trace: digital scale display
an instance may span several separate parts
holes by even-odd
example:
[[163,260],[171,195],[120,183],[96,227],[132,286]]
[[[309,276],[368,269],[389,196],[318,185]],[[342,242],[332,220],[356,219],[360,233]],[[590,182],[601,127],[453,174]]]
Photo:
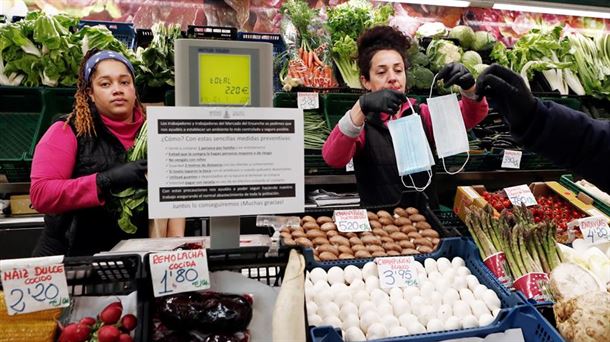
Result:
[[199,53],[198,59],[199,73],[199,105],[223,105],[246,106],[251,105],[251,55]]

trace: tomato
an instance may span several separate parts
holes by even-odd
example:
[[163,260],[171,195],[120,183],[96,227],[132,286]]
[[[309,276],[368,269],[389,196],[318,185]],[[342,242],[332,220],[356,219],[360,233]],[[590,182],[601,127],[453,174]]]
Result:
[[502,203],[505,208],[510,208],[511,206],[511,204],[509,200],[504,200]]

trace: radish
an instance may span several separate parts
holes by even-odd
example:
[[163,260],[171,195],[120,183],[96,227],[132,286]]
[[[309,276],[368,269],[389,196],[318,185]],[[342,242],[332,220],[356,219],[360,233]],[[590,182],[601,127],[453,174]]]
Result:
[[96,324],[97,322],[98,321],[94,318],[92,317],[84,317],[78,322],[81,324],[87,325],[88,326],[92,326]]
[[102,310],[99,316],[100,320],[105,323],[105,324],[110,325],[117,323],[121,317],[122,313],[122,306],[118,306],[113,303],[112,303]]
[[101,327],[98,331],[98,341],[101,342],[119,342],[119,340],[121,333],[117,327],[110,325],[106,325]]
[[137,318],[132,314],[126,314],[121,320],[121,326],[128,331],[131,331],[135,329],[137,325]]
[[125,333],[121,334],[119,338],[119,342],[132,342],[134,341],[132,337],[128,334]]
[[91,328],[83,324],[73,323],[66,326],[62,331],[58,341],[61,342],[83,342],[88,339],[91,332]]

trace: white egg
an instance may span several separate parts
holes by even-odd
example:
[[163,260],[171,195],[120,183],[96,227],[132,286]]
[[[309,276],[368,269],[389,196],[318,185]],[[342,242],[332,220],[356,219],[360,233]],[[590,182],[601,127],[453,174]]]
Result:
[[462,300],[467,302],[469,303],[475,300],[474,295],[469,289],[465,288],[462,288],[458,290],[458,291]]
[[406,327],[410,334],[416,334],[425,333],[426,331],[426,327],[417,321],[413,321],[415,322],[410,322]]
[[393,309],[392,305],[388,302],[383,302],[385,303],[377,303],[377,311],[381,316],[394,314],[393,313]]
[[363,289],[356,292],[352,292],[352,301],[357,304],[361,303],[362,302],[370,300],[370,296],[368,292],[364,289]]
[[336,303],[332,302],[328,302],[328,303],[321,305],[318,310],[318,314],[323,317],[330,316],[339,316],[340,310],[339,306]]
[[351,292],[349,289],[349,287],[343,283],[335,283],[330,286],[330,290],[333,292],[333,296],[336,296],[338,293],[343,292]]
[[437,279],[434,283],[435,290],[441,293],[445,293],[450,287],[451,289],[450,284],[452,284],[448,282],[447,279],[439,279],[438,281]]
[[501,302],[497,295],[493,290],[489,289],[488,289],[484,292],[483,296],[483,300],[489,309],[489,310],[493,310],[497,308],[501,307]]
[[420,308],[423,306],[427,304],[427,302],[425,298],[420,296],[416,296],[411,298],[410,303],[413,312],[416,308]]
[[485,293],[488,288],[485,285],[481,284],[477,284],[473,290],[472,288],[472,291],[476,299],[480,299],[483,300],[483,297]]
[[319,315],[315,314],[313,315],[308,315],[308,324],[311,326],[318,326],[322,324],[322,319]]
[[329,269],[327,273],[327,280],[331,285],[334,284],[343,284],[345,283],[344,272],[342,268],[335,266]]
[[343,305],[344,303],[351,302],[352,300],[352,293],[349,291],[342,291],[340,292],[336,292],[334,296],[334,302],[339,305]]
[[381,319],[382,324],[384,324],[389,331],[392,328],[400,325],[398,318],[392,314],[385,314],[387,315],[383,315]]
[[355,327],[359,328],[360,322],[358,315],[354,314],[353,314],[341,319],[342,320],[342,324],[341,329],[346,330],[351,327]]
[[457,290],[452,288],[448,288],[443,294],[443,304],[453,305],[453,303],[460,299],[460,298],[459,294]]
[[479,318],[484,315],[490,315],[490,310],[489,310],[484,302],[480,300],[475,300],[470,303],[471,310],[474,316],[478,318]]
[[321,291],[316,293],[314,297],[314,301],[318,304],[319,307],[324,304],[332,301],[333,300],[332,293],[329,289],[325,291]]
[[436,312],[435,308],[434,308],[430,306],[425,306],[420,309],[418,313],[416,313],[417,317],[418,317],[418,321],[425,325],[432,319],[436,317],[437,312]]
[[379,280],[377,276],[367,276],[365,280],[365,287],[367,291],[371,292],[375,289],[379,289]]
[[322,319],[322,323],[326,325],[329,325],[333,327],[340,328],[342,327],[342,322],[337,316],[331,315],[329,316],[324,316]]
[[358,279],[362,280],[362,271],[357,267],[353,265],[349,265],[345,267],[344,272],[344,278],[346,283],[351,284],[354,280]]
[[471,315],[471,312],[469,304],[465,301],[461,300],[457,300],[459,301],[454,302],[452,309],[453,309],[453,314],[456,316],[461,318],[466,316]]
[[305,297],[306,301],[314,301],[315,294],[318,292],[313,289],[312,287],[310,290],[305,290]]
[[426,325],[427,332],[431,332],[442,331],[444,327],[444,326],[443,322],[439,319],[435,318],[431,318]]
[[370,293],[370,297],[372,301],[376,303],[381,302],[389,302],[389,296],[382,290],[378,288],[374,288]]
[[346,342],[353,342],[357,341],[359,342],[364,341],[366,340],[366,336],[364,334],[361,329],[354,327],[349,327],[345,332],[345,338]]
[[467,282],[465,276],[456,275],[456,276],[453,280],[452,286],[453,288],[458,290],[458,291],[462,289],[467,289]]
[[461,327],[461,322],[459,318],[455,316],[452,316],[445,320],[444,326],[445,330],[449,330],[460,329]]
[[307,289],[313,287],[313,283],[312,282],[309,278],[310,277],[306,277],[304,284],[304,288]]
[[426,275],[426,271],[425,268],[422,263],[418,261],[414,261],[412,264],[415,269],[416,269],[418,273],[424,273],[422,274]]
[[403,298],[407,300],[409,300],[414,297],[420,295],[420,291],[418,287],[414,286],[408,286],[410,287],[405,287],[403,290]]
[[408,325],[412,323],[413,322],[418,322],[418,318],[413,314],[407,313],[399,316],[399,321],[401,325],[402,326],[408,329]]
[[359,306],[359,312],[361,318],[365,312],[377,312],[377,307],[373,302],[369,301],[363,301],[365,302],[361,302]]
[[386,337],[388,333],[387,328],[381,323],[373,323],[368,327],[366,335],[367,340],[378,339],[380,339]]
[[437,310],[437,318],[438,318],[443,321],[445,321],[450,317],[454,314],[453,313],[451,305],[445,304],[443,304],[439,306]]
[[439,272],[444,274],[448,269],[452,268],[452,266],[451,262],[448,258],[444,257],[441,257],[436,260],[437,262],[437,267],[439,271]]
[[393,301],[399,299],[403,299],[403,291],[401,288],[397,287],[394,287],[389,290],[390,298]]
[[340,310],[339,317],[342,319],[346,319],[348,316],[353,315],[359,315],[358,308],[354,303],[344,303],[341,308]]
[[420,295],[423,297],[427,297],[435,290],[435,286],[433,282],[429,280],[426,280],[422,282],[420,286]]
[[310,314],[316,314],[318,309],[318,305],[313,301],[307,301],[306,304],[307,313]]
[[465,329],[477,327],[479,326],[478,321],[478,320],[475,316],[471,315],[466,315],[465,317],[464,315],[461,323],[463,329]]
[[330,289],[330,285],[325,281],[327,280],[320,280],[316,282],[315,282],[313,287],[312,290],[316,292],[325,291],[331,290]]
[[376,263],[374,262],[368,262],[363,266],[362,271],[362,275],[363,279],[365,279],[370,276],[378,276],[378,272]]
[[431,305],[435,308],[437,308],[442,304],[442,300],[443,298],[441,293],[437,291],[433,291],[428,297],[427,299],[429,304]]
[[349,287],[350,291],[355,292],[362,290],[365,290],[366,288],[364,281],[360,279],[357,279],[353,280]]
[[401,326],[399,326],[391,328],[388,334],[388,337],[392,337],[405,336],[409,334],[409,331],[405,328]]
[[457,269],[454,268],[450,268],[444,272],[443,275],[443,279],[449,284],[451,284],[453,281],[457,274]]
[[431,258],[426,258],[424,261],[424,266],[428,275],[433,272],[438,272],[438,270],[436,260],[435,260]]
[[379,323],[381,321],[381,317],[375,312],[374,311],[370,311],[360,315],[360,327],[365,334],[368,330],[368,328],[371,324],[375,323]]
[[469,275],[467,275],[466,278],[467,284],[469,289],[474,292],[476,286],[480,284],[478,278],[475,276],[471,274]]
[[462,266],[465,266],[465,262],[462,258],[458,256],[459,257],[454,257],[451,262],[454,269],[455,267],[456,269]]
[[471,274],[471,271],[465,266],[460,266],[457,270],[457,274],[460,275],[466,276]]
[[492,310],[492,314],[494,318],[498,316],[498,315],[501,310],[500,308],[497,308]]
[[444,278],[442,274],[438,272],[431,272],[433,273],[428,273],[428,280],[432,281],[433,282],[440,280],[443,280]]
[[397,299],[392,301],[393,312],[396,317],[398,317],[403,314],[408,313],[410,313],[410,306],[409,304],[406,300],[402,299]]
[[318,267],[310,271],[310,280],[315,284],[320,281],[322,281],[326,282],[327,280],[327,272],[323,269]]
[[491,314],[490,314],[487,313],[480,316],[478,322],[479,326],[486,326],[492,323],[495,319]]

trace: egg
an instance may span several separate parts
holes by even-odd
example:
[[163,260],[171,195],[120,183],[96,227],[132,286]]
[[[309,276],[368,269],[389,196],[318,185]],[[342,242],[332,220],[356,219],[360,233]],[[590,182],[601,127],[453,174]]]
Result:
[[360,320],[359,318],[356,314],[352,314],[344,318],[342,318],[342,324],[341,329],[346,330],[351,327],[355,327],[359,328],[360,324]]
[[346,342],[352,342],[356,341],[360,342],[366,340],[366,336],[364,334],[361,329],[354,327],[349,327],[345,332],[345,338]]
[[461,322],[459,318],[455,316],[452,316],[445,320],[444,325],[444,329],[447,330],[461,329]]
[[410,287],[405,287],[403,290],[403,298],[409,301],[412,298],[420,295],[420,291],[418,287],[414,286],[408,286]]
[[440,273],[443,274],[448,270],[452,268],[452,265],[450,260],[444,257],[440,257],[442,258],[437,259],[437,268]]
[[484,292],[483,296],[483,300],[489,309],[490,311],[501,307],[501,302],[497,295],[493,290],[489,289],[488,289]]
[[340,310],[339,317],[344,320],[351,315],[358,315],[358,307],[353,303],[349,303],[349,302],[343,304]]
[[365,287],[367,291],[371,292],[375,289],[379,289],[379,280],[377,276],[367,276],[365,280]]
[[318,305],[313,301],[307,301],[306,304],[307,313],[310,314],[316,314],[318,309]]
[[329,269],[327,273],[327,280],[331,285],[334,284],[344,284],[345,282],[344,276],[344,272],[342,268],[335,266]]
[[466,288],[462,288],[458,290],[458,291],[462,300],[467,302],[468,303],[469,303],[475,300],[474,295],[469,289]]
[[416,296],[411,298],[410,303],[413,312],[416,309],[420,308],[423,306],[427,304],[427,302],[425,298],[420,296]]
[[481,284],[477,284],[474,289],[471,289],[476,299],[480,299],[483,300],[483,296],[488,288],[485,285]]
[[313,287],[312,290],[316,292],[325,291],[331,290],[330,289],[330,285],[325,281],[327,280],[320,280],[316,282],[315,282]]
[[315,284],[320,281],[322,281],[326,282],[327,280],[327,274],[325,270],[321,268],[317,267],[310,271],[310,275],[309,277],[312,283]]
[[421,308],[420,309],[418,313],[416,312],[417,318],[418,316],[418,321],[424,325],[428,325],[426,324],[432,319],[436,317],[436,309],[430,306],[425,306]]
[[335,296],[339,293],[344,292],[352,292],[350,291],[349,291],[349,287],[343,283],[335,283],[330,286],[330,289],[332,293],[333,291],[333,296]]
[[391,304],[388,303],[390,302],[386,302],[382,303],[377,303],[377,312],[381,315],[389,315],[393,314],[393,308]]
[[464,315],[461,324],[462,322],[462,328],[464,329],[479,327],[478,320],[475,316],[471,315],[466,315],[465,317]]
[[322,319],[319,315],[315,314],[311,315],[308,315],[308,324],[311,326],[318,326],[322,324]]
[[351,302],[352,302],[352,293],[349,291],[344,291],[342,292],[337,292],[334,297],[334,301],[336,304],[341,306],[346,303]]
[[350,291],[355,292],[366,289],[366,286],[363,280],[359,279],[354,279],[356,280],[353,280],[349,287]]
[[471,274],[470,274],[466,276],[466,279],[468,287],[471,291],[475,292],[475,289],[477,285],[480,285],[479,281],[477,277]]
[[305,292],[305,300],[308,301],[314,301],[315,294],[318,292],[316,291],[312,288],[313,289],[307,290]]
[[368,327],[372,324],[376,323],[380,323],[381,319],[381,318],[377,313],[373,311],[370,311],[360,315],[360,327],[365,334],[368,330]]
[[330,316],[324,316],[322,319],[322,323],[326,325],[329,325],[333,327],[340,328],[342,327],[342,322],[338,317],[333,315],[328,315]]
[[418,322],[418,318],[413,314],[407,313],[399,316],[399,321],[400,325],[407,328],[408,330],[408,325],[413,322]]
[[396,317],[398,317],[403,314],[408,313],[410,313],[410,306],[406,300],[402,299],[396,299],[391,302],[393,308],[393,312]]
[[472,313],[475,317],[479,318],[484,315],[489,315],[491,316],[490,312],[484,302],[480,300],[475,300],[470,303],[470,305]]
[[448,288],[443,294],[443,299],[442,304],[453,305],[457,300],[461,300],[459,294],[457,290],[452,288]]
[[460,275],[466,276],[471,274],[470,270],[465,266],[460,266],[457,270],[457,274]]
[[492,323],[495,319],[491,314],[486,313],[482,315],[479,318],[478,322],[479,326],[486,326]]
[[433,306],[436,308],[438,308],[442,303],[442,295],[441,293],[437,291],[433,291],[428,297],[428,302]]
[[416,334],[425,333],[426,331],[426,327],[417,321],[413,321],[415,322],[409,322],[407,326],[404,327],[409,331],[410,334]]
[[386,337],[388,334],[387,328],[381,323],[374,323],[369,326],[367,330],[366,337],[367,340],[380,339]]
[[339,316],[340,310],[339,306],[336,303],[332,302],[328,302],[319,306],[318,313],[321,317],[334,316]]
[[420,289],[420,295],[427,298],[435,289],[435,286],[433,282],[429,280],[424,280],[426,281],[421,282]]
[[370,293],[370,298],[371,298],[373,302],[377,303],[382,302],[389,302],[389,296],[382,290],[378,288],[374,288]]
[[436,317],[440,319],[441,321],[445,321],[450,317],[454,314],[453,313],[451,305],[445,304],[443,304],[438,307]]
[[324,304],[333,301],[332,292],[328,290],[322,290],[324,291],[317,292],[315,296],[314,295],[314,300],[318,305],[319,307]]
[[434,282],[434,284],[435,290],[441,293],[445,293],[450,287],[450,283],[446,280],[448,279],[441,279]]
[[421,262],[417,261],[413,261],[412,264],[412,265],[416,270],[418,274],[423,274],[423,276],[427,276],[427,274],[426,270],[424,266]]
[[462,266],[465,266],[465,262],[462,258],[458,256],[459,257],[454,257],[451,262],[454,269],[455,267],[456,269]]
[[356,292],[352,292],[352,301],[357,304],[361,303],[362,302],[370,300],[370,298],[369,293],[365,290],[363,289]]
[[500,308],[497,308],[492,310],[492,315],[494,318],[497,317],[497,316],[501,310]]
[[454,268],[450,268],[444,272],[443,275],[443,279],[449,284],[451,284],[453,281],[457,274],[457,269]]
[[444,325],[442,321],[441,320],[436,318],[431,318],[426,325],[426,328],[427,332],[433,332],[440,331],[444,329]]
[[362,275],[363,279],[365,279],[370,276],[378,276],[378,272],[376,263],[374,262],[368,262],[363,266],[362,271]]
[[399,299],[403,299],[403,291],[401,288],[397,287],[392,287],[394,288],[390,288],[389,294],[392,301]]
[[357,267],[353,265],[349,265],[345,267],[344,272],[344,278],[346,283],[350,284],[355,280],[357,279],[362,280],[362,271]]
[[408,335],[409,333],[407,329],[401,326],[397,326],[390,329],[388,333],[388,337],[395,337]]
[[433,282],[440,280],[443,280],[444,278],[442,274],[438,272],[431,272],[433,273],[428,273],[428,279]]
[[392,314],[385,314],[387,315],[383,315],[381,319],[381,323],[385,325],[388,330],[389,330],[394,327],[400,326],[400,324],[398,318]]
[[458,290],[458,291],[462,289],[468,289],[467,286],[467,282],[465,276],[456,275],[456,276],[453,280],[452,286],[453,288]]
[[373,302],[369,301],[365,301],[360,303],[358,311],[360,315],[361,318],[365,312],[377,312],[377,307]]
[[311,288],[313,287],[313,283],[312,282],[309,278],[310,277],[306,277],[304,284],[304,288],[307,289]]
[[428,258],[424,260],[424,265],[426,272],[428,275],[433,272],[438,272],[437,264],[435,260],[431,258]]
[[454,302],[452,309],[453,309],[453,314],[456,316],[461,318],[472,314],[471,313],[470,307],[468,303],[462,300],[457,300],[459,301]]

